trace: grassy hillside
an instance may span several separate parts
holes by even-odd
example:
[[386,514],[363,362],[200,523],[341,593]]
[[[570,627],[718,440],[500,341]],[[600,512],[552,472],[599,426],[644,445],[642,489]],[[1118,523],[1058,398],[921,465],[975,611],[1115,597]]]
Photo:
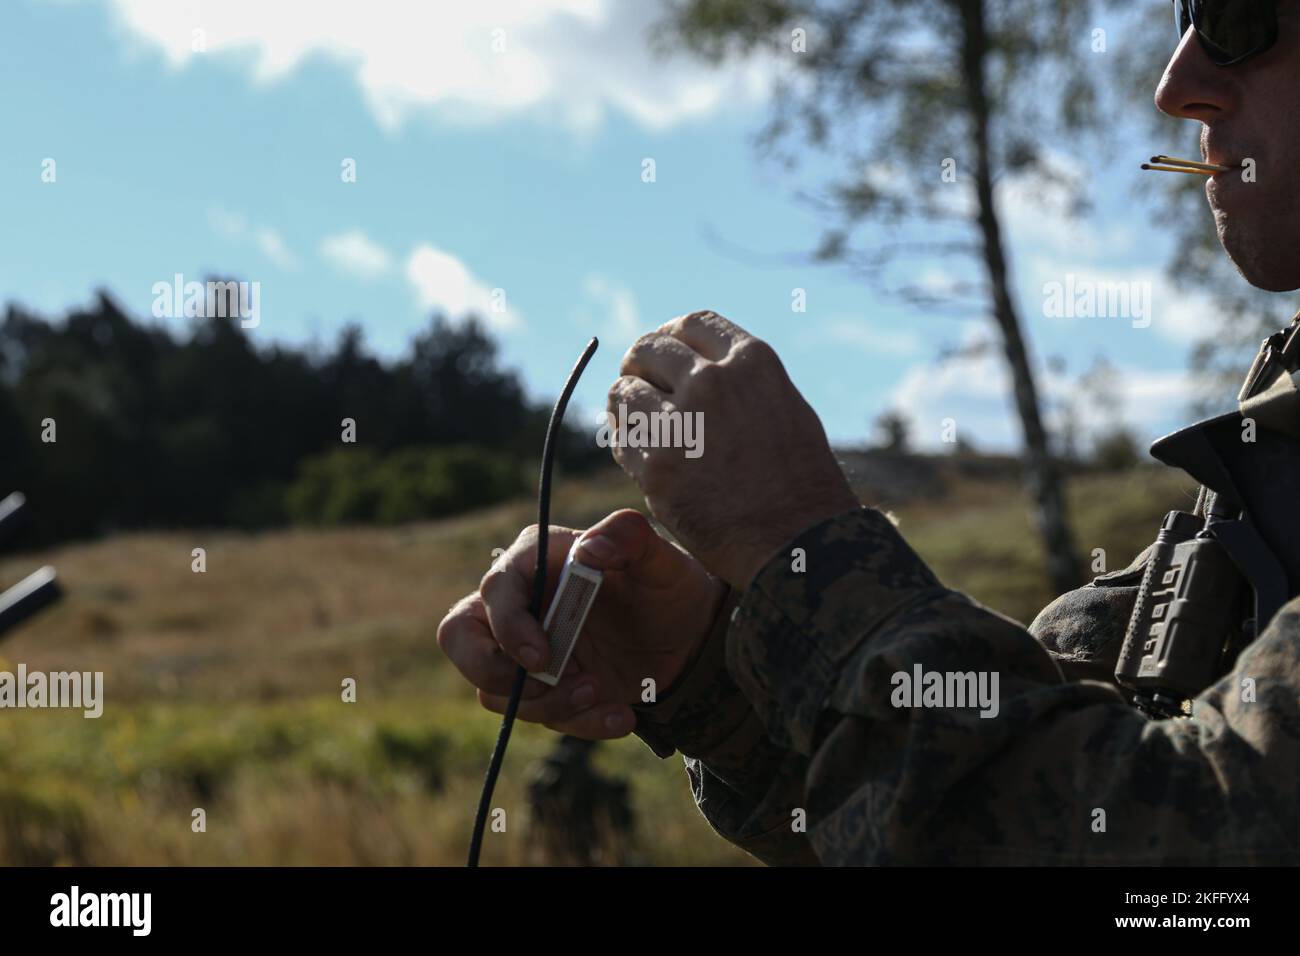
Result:
[[[0,645],[0,669],[105,671],[105,715],[94,721],[70,711],[0,711],[0,862],[123,864],[460,864],[498,718],[479,709],[470,690],[441,658],[432,635],[446,608],[474,586],[493,558],[532,517],[532,503],[525,501],[465,517],[391,530],[293,531],[259,535],[207,532],[130,535],[0,562],[0,582],[9,584],[41,562],[58,566],[68,599]],[[949,482],[941,496],[894,507],[904,534],[949,584],[1026,623],[1049,598],[1038,570],[1038,550],[1022,491],[1005,477]],[[634,738],[600,748],[600,767],[630,780],[639,826],[627,859],[648,864],[744,864],[749,859],[714,835],[692,805],[679,758],[661,761]],[[1105,549],[1108,568],[1120,567],[1153,538],[1161,514],[1190,504],[1194,485],[1163,469],[1076,479],[1070,498],[1081,550]],[[517,726],[495,803],[507,811],[507,832],[488,835],[484,863],[539,863],[522,797],[525,770],[555,739],[547,730]],[[552,508],[555,522],[582,527],[617,507],[640,505],[633,485],[614,475],[577,483],[561,482]],[[357,703],[342,703],[339,685],[349,676],[357,682]],[[194,547],[207,550],[207,573],[189,570]],[[192,809],[206,810],[207,832],[191,832]]]

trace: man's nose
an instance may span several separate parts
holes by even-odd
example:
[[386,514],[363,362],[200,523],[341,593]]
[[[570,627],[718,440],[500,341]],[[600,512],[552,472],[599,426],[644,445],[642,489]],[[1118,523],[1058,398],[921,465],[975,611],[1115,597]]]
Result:
[[1205,53],[1193,29],[1189,27],[1168,64],[1155,94],[1155,104],[1160,110],[1169,115],[1208,123],[1233,106],[1233,87],[1227,69],[1215,65]]

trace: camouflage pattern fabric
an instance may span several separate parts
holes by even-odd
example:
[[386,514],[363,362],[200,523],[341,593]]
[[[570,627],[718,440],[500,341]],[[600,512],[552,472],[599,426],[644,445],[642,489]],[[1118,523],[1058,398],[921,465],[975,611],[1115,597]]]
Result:
[[[1053,601],[1028,629],[943,586],[881,513],[864,507],[811,527],[770,560],[743,595],[732,594],[689,671],[654,704],[638,708],[638,734],[662,758],[681,751],[697,805],[720,835],[769,864],[1139,864],[1300,864],[1300,599],[1285,606],[1266,631],[1240,654],[1233,671],[1198,695],[1191,719],[1151,721],[1129,705],[1111,677],[1145,559]],[[976,706],[894,706],[895,675],[919,673],[998,675],[996,716]],[[790,554],[797,547],[806,553],[806,570],[794,571]]]

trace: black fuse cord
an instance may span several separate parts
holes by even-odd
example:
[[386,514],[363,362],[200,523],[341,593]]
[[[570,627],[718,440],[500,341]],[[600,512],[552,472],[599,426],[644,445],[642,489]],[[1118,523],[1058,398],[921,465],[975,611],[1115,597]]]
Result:
[[[552,465],[559,431],[567,405],[579,379],[598,347],[598,339],[593,336],[573,368],[553,409],[545,437],[539,481],[536,562],[529,611],[540,623],[547,580],[547,562]],[[480,798],[470,845],[467,867],[474,868],[478,866],[486,824],[492,797],[509,740],[528,672],[519,665],[491,757]]]

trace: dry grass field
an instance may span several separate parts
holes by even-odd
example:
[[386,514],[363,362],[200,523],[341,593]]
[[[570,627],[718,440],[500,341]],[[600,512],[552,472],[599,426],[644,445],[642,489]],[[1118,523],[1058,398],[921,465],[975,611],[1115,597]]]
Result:
[[[222,865],[460,865],[498,718],[483,711],[435,647],[434,630],[448,606],[474,586],[499,548],[532,520],[532,502],[523,501],[455,519],[392,529],[295,530],[255,535],[198,531],[125,535],[0,561],[0,583],[9,584],[41,562],[57,566],[67,598],[0,645],[0,670],[103,670],[106,702],[101,719],[84,719],[78,711],[0,710],[0,861],[7,864]],[[1014,481],[992,479],[954,484],[940,497],[895,508],[905,534],[947,583],[1026,623],[1047,599],[1023,493]],[[660,761],[634,737],[600,748],[598,765],[630,782],[638,827],[625,859],[649,865],[744,864],[752,861],[713,834],[693,806],[679,758]],[[1110,568],[1120,567],[1151,540],[1165,510],[1189,506],[1193,486],[1175,473],[1154,469],[1080,478],[1071,485],[1071,504],[1081,549],[1105,548]],[[488,835],[484,864],[540,864],[523,799],[523,772],[555,739],[548,730],[518,725],[494,802],[507,810],[507,832]],[[612,476],[558,484],[553,521],[582,527],[618,507],[640,505],[633,485]],[[195,546],[207,549],[207,573],[189,569]],[[341,701],[341,681],[355,678],[357,702]],[[191,812],[205,809],[207,832],[191,832]]]

